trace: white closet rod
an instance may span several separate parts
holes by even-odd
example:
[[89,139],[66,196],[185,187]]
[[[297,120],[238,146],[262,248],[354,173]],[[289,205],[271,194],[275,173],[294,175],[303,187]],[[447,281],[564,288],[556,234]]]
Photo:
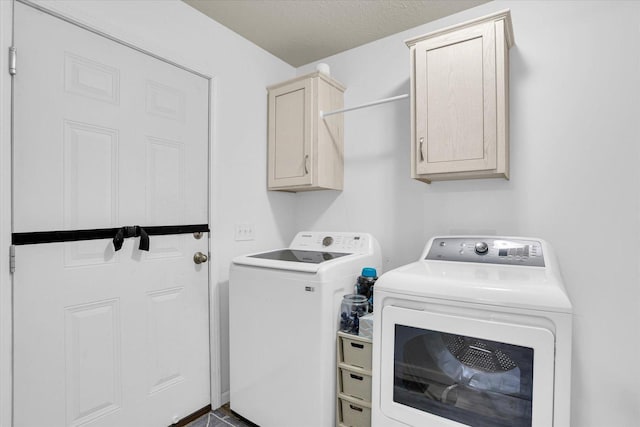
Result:
[[405,94],[370,102],[352,107],[326,112],[320,111],[320,118],[322,119],[328,116],[341,113],[359,109],[385,103],[391,102],[403,99],[409,97],[409,94]]

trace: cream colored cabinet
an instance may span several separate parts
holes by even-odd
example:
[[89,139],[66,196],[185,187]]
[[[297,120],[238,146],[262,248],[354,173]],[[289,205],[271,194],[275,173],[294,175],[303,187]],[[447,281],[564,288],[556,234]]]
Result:
[[412,125],[412,178],[424,181],[477,178],[509,177],[508,108],[508,77],[509,69],[508,50],[513,44],[513,34],[509,10],[405,41],[410,50],[411,65]]
[[345,89],[340,83],[323,74],[317,72],[268,87],[268,190],[301,191],[328,189],[343,190],[343,118],[341,113],[321,119],[320,113],[343,108],[343,93]]

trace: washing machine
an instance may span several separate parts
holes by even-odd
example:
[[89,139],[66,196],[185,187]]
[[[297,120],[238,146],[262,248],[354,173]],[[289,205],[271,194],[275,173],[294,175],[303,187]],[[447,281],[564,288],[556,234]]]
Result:
[[336,336],[340,304],[344,295],[353,293],[355,283],[363,267],[381,268],[380,246],[374,237],[365,233],[335,232],[301,232],[296,235],[288,248],[241,256],[234,259],[230,268],[229,291],[230,359],[230,405],[232,410],[261,427],[328,427],[335,425],[336,375]]
[[501,427],[570,427],[571,344],[572,310],[552,249],[544,240],[530,238],[473,236],[445,236],[430,239],[418,261],[388,272],[379,278],[374,289],[374,310],[372,427],[442,427],[446,426]]

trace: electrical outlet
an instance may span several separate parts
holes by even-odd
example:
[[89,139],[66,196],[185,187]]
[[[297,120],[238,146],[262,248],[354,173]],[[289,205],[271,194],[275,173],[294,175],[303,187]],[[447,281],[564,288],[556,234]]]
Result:
[[244,223],[242,224],[235,224],[235,241],[245,241],[254,240],[254,224]]

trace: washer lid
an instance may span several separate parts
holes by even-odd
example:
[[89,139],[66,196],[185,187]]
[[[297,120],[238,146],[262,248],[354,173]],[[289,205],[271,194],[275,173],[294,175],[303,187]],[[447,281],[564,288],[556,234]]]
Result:
[[297,262],[317,264],[335,259],[341,257],[349,255],[348,253],[326,252],[304,250],[288,249],[282,249],[273,251],[251,255],[248,257],[273,260]]
[[266,252],[246,255],[237,257],[232,260],[233,264],[240,265],[302,272],[313,273],[317,273],[322,267],[334,264],[343,260],[351,259],[355,256],[361,257],[361,254],[357,254],[333,252],[314,251],[285,248]]
[[328,232],[304,231],[297,234],[292,241],[289,247],[265,252],[250,254],[237,257],[232,261],[234,265],[240,265],[301,272],[316,273],[330,269],[336,273],[335,266],[356,263],[357,268],[379,265],[380,247],[374,237],[367,233],[349,232]]
[[376,283],[375,290],[401,295],[432,298],[499,306],[571,313],[572,308],[559,276],[554,271],[547,268],[456,262],[422,260],[398,268],[382,275]]

